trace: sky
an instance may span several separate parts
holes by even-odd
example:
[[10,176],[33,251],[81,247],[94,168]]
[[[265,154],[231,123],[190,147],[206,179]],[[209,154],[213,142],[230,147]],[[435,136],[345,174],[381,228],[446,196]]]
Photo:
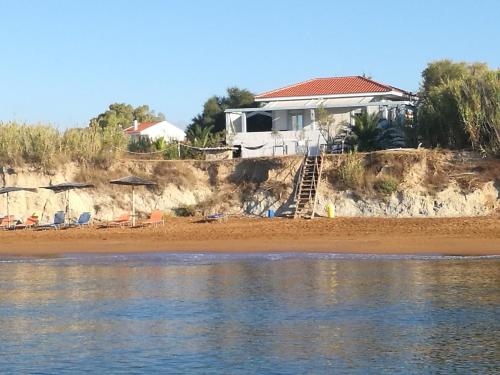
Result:
[[418,90],[422,71],[430,61],[446,58],[459,61],[486,62],[493,68],[500,68],[500,27],[497,21],[500,10],[500,0],[399,1],[371,0],[342,1],[326,0],[241,1],[111,0],[0,0],[0,122],[50,123],[60,128],[87,126],[89,119],[106,110],[110,103],[125,102],[135,106],[145,104],[162,113],[173,123],[184,126],[201,110],[205,100],[212,95],[223,95],[228,87],[235,86],[259,93],[312,78],[365,74],[378,81],[412,91]]

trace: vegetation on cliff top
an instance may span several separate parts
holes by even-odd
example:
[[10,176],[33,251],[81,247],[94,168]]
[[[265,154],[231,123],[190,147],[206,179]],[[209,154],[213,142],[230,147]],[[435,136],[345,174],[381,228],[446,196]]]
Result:
[[[371,117],[366,114],[356,118],[356,123],[350,129],[350,144],[361,152],[387,148],[406,143],[409,147],[415,147],[420,143],[429,148],[470,149],[486,154],[500,155],[500,69],[492,70],[485,64],[455,63],[447,59],[429,64],[422,74],[423,80],[419,95],[416,119],[404,124],[395,124],[399,129],[379,127],[377,115]],[[195,158],[199,155],[191,149],[182,148],[180,153],[177,144],[161,139],[156,140],[142,139],[130,142],[121,130],[134,121],[159,121],[165,119],[162,113],[157,114],[146,105],[135,107],[121,103],[114,103],[104,112],[91,119],[87,128],[74,128],[61,131],[50,125],[30,125],[13,122],[0,123],[0,163],[9,165],[30,164],[47,169],[69,161],[92,166],[108,166],[124,149],[140,153],[154,153],[154,157],[160,157],[166,159]],[[196,147],[208,147],[221,144],[224,139],[222,132],[225,128],[224,109],[256,106],[252,92],[236,88],[229,88],[226,96],[213,96],[205,102],[202,113],[195,117],[187,129],[187,141]],[[322,127],[321,107],[318,111],[318,121]],[[336,134],[328,133],[327,138],[334,138]],[[347,177],[347,185],[352,184]]]
[[117,126],[109,126],[102,128],[96,125],[85,128],[72,128],[62,132],[50,125],[28,125],[12,122],[4,124],[0,123],[0,163],[10,165],[19,165],[25,163],[39,166],[44,169],[50,169],[62,164],[73,161],[81,164],[102,167],[106,167],[115,159],[119,149],[126,147],[127,140],[121,128]]
[[429,147],[434,147],[438,146],[451,149],[459,149],[470,148],[485,153],[500,154],[500,69],[490,70],[486,64],[479,64],[455,63],[449,60],[443,60],[429,64],[422,74],[423,80],[422,87],[419,94],[420,100],[418,107],[418,132],[423,142]]

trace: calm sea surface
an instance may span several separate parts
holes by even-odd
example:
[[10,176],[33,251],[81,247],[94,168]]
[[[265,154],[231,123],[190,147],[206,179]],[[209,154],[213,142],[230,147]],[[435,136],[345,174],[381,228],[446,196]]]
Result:
[[291,374],[354,373],[491,374],[500,372],[500,258],[431,258],[313,255],[153,255],[104,256],[74,255],[56,259],[0,259],[0,374],[127,373],[181,373],[198,374],[225,373]]

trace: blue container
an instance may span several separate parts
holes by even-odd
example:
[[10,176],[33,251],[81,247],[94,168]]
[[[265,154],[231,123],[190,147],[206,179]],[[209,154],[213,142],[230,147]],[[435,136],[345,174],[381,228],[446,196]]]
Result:
[[274,218],[275,216],[275,211],[273,210],[268,210],[267,214],[268,218]]

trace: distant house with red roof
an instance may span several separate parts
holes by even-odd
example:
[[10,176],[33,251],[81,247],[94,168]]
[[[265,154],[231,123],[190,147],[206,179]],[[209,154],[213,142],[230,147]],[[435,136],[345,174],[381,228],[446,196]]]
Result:
[[380,112],[382,118],[389,120],[395,118],[414,104],[415,96],[407,91],[360,76],[321,78],[313,79],[270,91],[257,95],[254,99],[262,105],[257,108],[239,108],[226,110],[226,129],[228,143],[241,149],[241,157],[247,157],[307,153],[317,153],[321,145],[326,142],[319,130],[316,117],[317,108],[324,108],[331,116],[335,124],[344,125],[354,124],[354,117],[365,111],[369,113]]
[[176,126],[167,121],[153,122],[144,122],[140,123],[135,120],[132,125],[128,128],[124,129],[125,133],[133,138],[138,138],[142,136],[146,136],[153,140],[163,137],[166,141],[183,141],[186,135],[184,131]]

